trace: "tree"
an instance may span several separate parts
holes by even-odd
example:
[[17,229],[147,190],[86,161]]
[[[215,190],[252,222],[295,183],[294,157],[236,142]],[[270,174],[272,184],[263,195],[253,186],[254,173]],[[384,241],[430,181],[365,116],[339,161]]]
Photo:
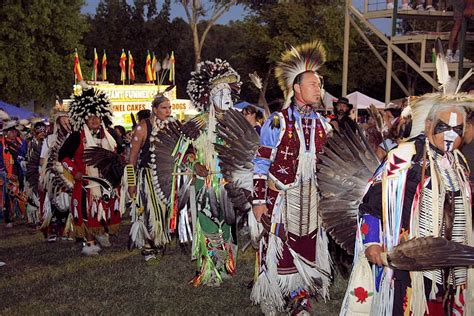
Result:
[[[65,0],[54,2],[33,1],[9,2],[2,4],[0,12],[0,99],[17,104],[34,101],[35,105],[48,104],[53,104],[55,95],[65,96],[69,95],[74,81],[73,74],[73,56],[76,47],[82,54],[83,48],[80,42],[84,33],[88,28],[85,17],[80,13],[81,6],[85,3],[81,0]],[[37,111],[41,110],[36,106]]]
[[176,63],[175,66],[177,97],[185,99],[189,98],[189,97],[186,91],[187,83],[190,78],[190,73],[196,68],[194,63],[195,57],[193,53],[192,36],[189,26],[182,18],[175,18],[170,25],[170,31],[166,37],[162,40],[169,43],[169,48],[175,52]]
[[[98,5],[94,16],[89,16],[90,30],[86,35],[83,42],[87,49],[86,54],[89,60],[93,58],[93,51],[96,47],[101,61],[102,52],[105,50],[108,59],[107,72],[107,81],[119,83],[120,79],[119,59],[122,49],[128,50],[133,47],[134,38],[131,33],[132,23],[132,7],[124,0],[101,0]],[[89,79],[89,74],[84,75]],[[137,62],[139,57],[135,56]]]
[[130,50],[134,56],[135,66],[136,82],[145,82],[145,64],[147,52],[156,53],[156,57],[161,60],[179,45],[179,37],[184,36],[189,33],[189,27],[183,32],[180,28],[174,29],[170,21],[170,0],[165,0],[160,10],[156,5],[156,0],[136,0],[131,4],[125,0],[101,0],[97,8],[96,14],[90,17],[91,30],[85,38],[84,43],[87,48],[88,56],[93,56],[93,49],[97,48],[99,52],[106,51],[108,59],[108,82],[120,83],[120,75],[119,60],[122,48],[126,51]]
[[181,3],[185,11],[188,22],[192,32],[193,40],[193,45],[195,57],[195,66],[201,61],[201,54],[206,37],[212,27],[222,15],[230,9],[234,5],[238,3],[238,0],[215,0],[211,1],[211,13],[209,19],[204,24],[201,33],[198,27],[209,10],[204,7],[201,0],[177,0],[178,3]]
[[[247,67],[247,73],[257,71],[263,78],[264,88],[258,97],[255,97],[256,89],[243,89],[244,97],[251,99],[261,99],[264,93],[269,100],[276,98],[281,98],[282,94],[273,77],[273,70],[283,51],[290,45],[294,46],[315,39],[319,39],[324,43],[328,53],[328,60],[320,72],[324,77],[325,88],[333,93],[341,90],[343,42],[344,0],[337,1],[295,1],[298,3],[287,3],[269,4],[265,1],[251,1],[250,6],[253,10],[253,14],[249,15],[243,22],[231,26],[239,28],[232,34],[244,33],[242,45],[237,54],[239,61],[235,64]],[[351,49],[350,69],[351,73],[349,88],[353,90],[358,89],[376,96],[380,95],[380,86],[385,80],[385,72],[382,66],[373,57],[356,33],[352,32],[350,41]]]

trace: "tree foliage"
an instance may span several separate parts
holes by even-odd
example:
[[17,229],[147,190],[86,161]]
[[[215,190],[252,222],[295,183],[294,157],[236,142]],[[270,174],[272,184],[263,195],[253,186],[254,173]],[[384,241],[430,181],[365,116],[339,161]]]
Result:
[[[319,73],[323,75],[326,89],[336,96],[341,92],[344,25],[344,1],[338,1],[295,1],[298,3],[288,3],[284,2],[269,4],[265,1],[251,1],[249,5],[255,11],[242,22],[235,23],[229,26],[236,29],[232,34],[242,34],[232,37],[233,41],[241,41],[241,45],[236,45],[236,51],[233,59],[244,80],[249,84],[243,87],[243,98],[254,101],[258,98],[256,89],[250,85],[247,74],[256,70],[263,78],[268,80],[268,88],[266,92],[267,101],[283,96],[273,77],[273,70],[283,51],[291,45],[297,45],[315,39],[319,39],[324,43],[328,53],[328,60]],[[385,72],[381,64],[377,61],[358,35],[352,31],[350,41],[350,74],[349,91],[359,90],[378,97],[383,96],[383,92],[380,88],[383,84],[385,77]]]
[[[184,8],[189,26],[190,26],[193,40],[193,46],[195,57],[195,66],[201,61],[201,54],[207,35],[213,26],[223,14],[227,12],[233,6],[239,2],[238,0],[218,0],[208,1],[211,3],[209,7],[206,7],[201,0],[177,0]],[[210,13],[210,16],[206,16]]]
[[[63,98],[69,96],[74,79],[72,70],[74,49],[78,48],[84,79],[91,79],[91,67],[95,47],[101,60],[104,49],[107,54],[108,63],[107,70],[109,82],[120,84],[119,60],[122,49],[131,51],[134,56],[136,83],[145,82],[144,70],[147,51],[154,52],[160,61],[173,50],[176,60],[176,83],[179,98],[187,98],[186,85],[197,60],[220,58],[228,60],[239,73],[244,83],[241,98],[254,103],[259,99],[259,91],[251,85],[248,74],[257,71],[264,80],[264,92],[269,101],[283,96],[274,78],[273,70],[283,51],[290,45],[297,45],[313,39],[321,39],[328,51],[328,61],[321,70],[327,90],[336,95],[341,89],[343,42],[344,1],[297,1],[293,3],[278,0],[272,1],[241,0],[207,1],[208,9],[198,1],[175,1],[188,8],[194,22],[190,23],[180,18],[171,19],[171,0],[160,2],[153,0],[101,0],[94,15],[82,16],[80,11],[83,1],[64,0],[53,3],[36,1],[2,5],[0,27],[2,39],[0,43],[0,98],[6,101],[17,103],[33,100],[44,102],[53,99],[56,94]],[[377,97],[382,97],[385,77],[385,71],[355,32],[351,32],[349,91],[359,90]],[[250,12],[244,19],[223,25],[217,23],[220,14],[236,3],[245,4]],[[199,59],[195,51],[198,42]],[[195,30],[199,35],[196,43]]]
[[80,10],[85,1],[79,0],[63,0],[59,1],[9,1],[1,5],[0,13],[0,99],[8,102],[17,104],[35,100],[37,104],[52,103],[55,95],[66,96],[71,90],[71,86],[74,81],[72,70],[74,49],[78,48],[79,52],[83,52],[83,47],[80,43],[82,36],[87,30],[87,23]]

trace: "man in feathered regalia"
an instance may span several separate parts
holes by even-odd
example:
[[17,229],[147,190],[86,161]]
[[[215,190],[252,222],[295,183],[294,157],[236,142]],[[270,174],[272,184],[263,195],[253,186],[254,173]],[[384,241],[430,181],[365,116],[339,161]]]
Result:
[[111,184],[102,178],[100,170],[84,162],[84,150],[97,147],[110,151],[116,151],[116,142],[107,130],[106,126],[111,124],[111,115],[110,102],[105,94],[92,88],[84,88],[79,95],[75,95],[69,107],[69,113],[73,131],[66,140],[60,150],[58,159],[62,162],[65,173],[69,173],[74,183],[72,192],[71,211],[74,223],[74,229],[76,237],[84,237],[87,241],[82,250],[84,255],[98,255],[101,249],[96,240],[104,247],[110,246],[108,235],[117,233],[120,220],[119,202],[115,197],[115,191]]
[[36,226],[40,223],[39,213],[40,199],[39,176],[41,164],[40,163],[40,154],[43,142],[46,136],[46,124],[41,121],[35,123],[32,130],[33,132],[33,138],[29,141],[26,159],[26,164],[25,181],[26,179],[25,191],[27,192],[28,198],[27,210],[28,222]]
[[[361,220],[357,231],[356,262],[341,313],[345,315],[470,315],[474,314],[474,269],[467,267],[472,266],[474,257],[474,241],[472,229],[471,194],[468,177],[468,169],[464,158],[458,149],[462,142],[466,120],[466,108],[473,107],[474,97],[459,92],[457,80],[450,78],[444,56],[440,52],[437,62],[438,79],[444,92],[425,95],[416,99],[403,111],[401,133],[405,141],[389,152],[387,157],[373,175],[359,208]],[[367,259],[374,264],[372,274],[364,256],[364,252]]]
[[[173,188],[169,200],[172,210],[170,221],[170,229],[177,229],[181,241],[193,239],[192,256],[197,262],[198,271],[192,282],[196,287],[201,284],[212,285],[219,285],[225,277],[232,275],[235,271],[236,243],[236,236],[231,227],[235,224],[236,217],[232,204],[228,198],[225,190],[223,176],[219,170],[218,154],[215,147],[224,142],[216,137],[217,115],[233,107],[233,99],[236,93],[240,92],[240,77],[228,62],[217,59],[213,61],[205,61],[198,64],[197,70],[191,73],[191,77],[187,87],[187,91],[194,106],[203,113],[189,121],[179,129],[182,136],[173,140],[173,134],[169,129],[166,137],[160,136],[165,147],[175,144],[168,153],[177,158],[172,179]],[[170,186],[166,182],[166,175],[160,174],[162,186]],[[157,160],[169,159],[161,154],[158,146]],[[189,206],[192,229],[192,233],[188,219],[187,204]],[[179,193],[176,187],[181,183]],[[197,175],[197,179],[192,178]]]
[[326,59],[326,52],[318,40],[289,49],[283,53],[275,72],[281,88],[285,92],[286,102],[282,111],[273,113],[265,123],[261,130],[260,146],[255,159],[254,175],[253,210],[256,220],[262,224],[264,229],[260,236],[259,250],[257,263],[258,271],[252,292],[252,300],[256,303],[260,303],[264,313],[287,309],[295,313],[311,309],[308,300],[310,296],[317,293],[327,300],[331,271],[327,237],[318,214],[318,205],[319,195],[316,174],[318,158],[330,127],[328,122],[315,111],[321,104],[323,90],[321,78],[317,72]]
[[[468,169],[464,158],[458,150],[462,140],[466,115],[463,105],[474,102],[473,98],[462,97],[454,98],[437,95],[426,95],[413,102],[411,106],[415,111],[423,111],[424,130],[413,130],[409,141],[403,143],[389,153],[386,161],[374,176],[371,185],[360,206],[363,222],[363,234],[366,256],[373,264],[382,265],[381,252],[387,251],[409,239],[430,236],[441,237],[466,245],[473,245],[471,211],[471,196],[468,178]],[[444,308],[461,311],[468,293],[472,297],[472,290],[467,282],[474,276],[469,269],[460,267],[450,269],[413,272],[385,269],[381,273],[381,292],[393,293],[393,299],[380,302],[381,312],[386,312],[389,307],[393,315],[402,315],[407,311],[412,311],[416,315],[422,315],[426,312],[433,313],[443,312]],[[387,284],[393,279],[397,280],[393,285]],[[431,254],[435,256],[435,248]]]
[[171,117],[171,104],[168,98],[162,94],[158,94],[154,99],[152,103],[152,116],[144,120],[137,126],[132,138],[129,163],[126,167],[126,172],[128,191],[129,195],[134,199],[132,213],[132,218],[133,222],[130,237],[130,246],[135,246],[139,248],[143,248],[142,253],[146,261],[156,259],[156,255],[160,248],[170,241],[168,225],[168,216],[167,205],[163,203],[154,185],[154,179],[158,174],[152,172],[160,162],[155,159],[154,149],[156,134],[169,122],[174,120]]
[[40,193],[39,197],[40,211],[42,223],[41,229],[50,242],[54,242],[59,237],[71,240],[70,236],[72,225],[72,215],[70,212],[70,207],[72,184],[62,180],[63,175],[61,162],[58,159],[58,154],[61,147],[71,131],[71,127],[68,115],[67,107],[58,103],[54,108],[51,114],[51,118],[53,130],[51,134],[43,141],[40,156],[40,174],[39,178],[40,184]]

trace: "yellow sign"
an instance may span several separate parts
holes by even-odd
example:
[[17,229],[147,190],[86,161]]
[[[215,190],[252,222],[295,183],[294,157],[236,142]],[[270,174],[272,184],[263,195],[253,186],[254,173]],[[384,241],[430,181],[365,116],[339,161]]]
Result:
[[[163,91],[170,86],[165,85],[159,86],[151,84],[120,85],[110,84],[98,84],[93,86],[106,94],[112,102],[115,101],[146,101],[153,100],[159,91]],[[165,96],[172,100],[176,100],[176,86],[174,88],[166,92]]]
[[[172,111],[183,111],[189,108],[189,104],[185,102],[173,102],[172,105]],[[176,100],[174,101],[179,101],[177,100]]]
[[148,102],[146,104],[144,103],[132,103],[128,104],[120,103],[113,103],[112,106],[112,110],[114,113],[119,112],[137,112],[145,109],[152,103]]
[[[119,85],[104,83],[99,83],[92,86],[105,93],[109,98],[112,105],[113,121],[113,125],[121,125],[128,129],[132,126],[131,113],[135,115],[138,111],[146,109],[151,110],[151,104],[158,91],[163,91],[169,86],[158,86],[151,84]],[[165,95],[171,101],[172,111],[172,115],[176,118],[182,120],[187,116],[193,116],[199,113],[194,107],[190,100],[182,99],[176,99],[176,87],[165,93]],[[67,103],[72,100],[62,100]]]

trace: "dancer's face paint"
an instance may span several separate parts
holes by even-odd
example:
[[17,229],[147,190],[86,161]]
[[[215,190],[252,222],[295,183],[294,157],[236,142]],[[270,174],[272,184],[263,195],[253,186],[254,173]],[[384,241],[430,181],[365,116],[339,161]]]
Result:
[[443,151],[452,151],[457,148],[461,145],[464,128],[463,120],[463,116],[458,112],[445,111],[439,114],[439,119],[434,127],[433,132],[433,137],[434,145],[438,148]]
[[219,83],[212,89],[210,93],[211,95],[211,99],[216,109],[225,110],[229,109],[233,107],[232,93],[230,86],[226,83]]

